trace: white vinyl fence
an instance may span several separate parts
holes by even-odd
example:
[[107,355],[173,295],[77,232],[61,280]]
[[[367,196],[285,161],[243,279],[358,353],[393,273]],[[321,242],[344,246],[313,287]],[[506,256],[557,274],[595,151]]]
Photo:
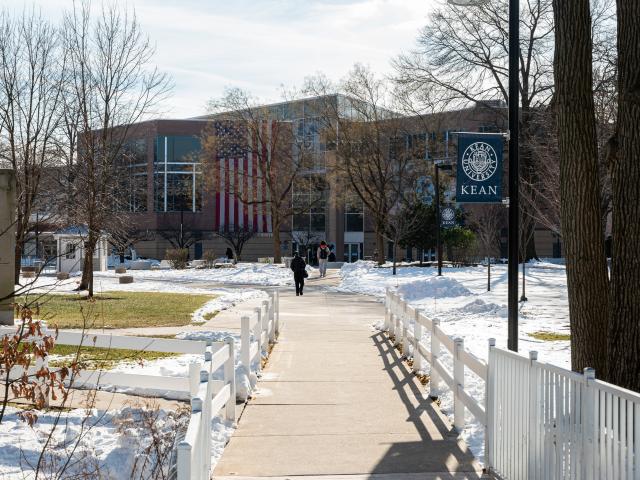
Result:
[[[586,369],[582,374],[537,361],[537,352],[531,352],[528,358],[513,352],[497,348],[493,339],[489,341],[488,364],[465,350],[463,340],[449,337],[440,328],[437,320],[431,320],[408,304],[400,295],[388,289],[385,302],[385,329],[394,339],[395,345],[402,345],[404,354],[408,356],[412,350],[415,371],[423,370],[427,361],[430,368],[430,395],[437,398],[443,383],[454,395],[454,426],[459,430],[465,426],[465,408],[485,427],[485,461],[487,470],[503,480],[640,480],[640,394],[596,380],[593,369]],[[474,399],[465,388],[465,369],[469,369],[484,381],[486,386],[484,400]],[[453,368],[446,368],[440,360],[442,347],[453,355]]]
[[[229,337],[220,342],[127,336],[60,331],[55,341],[56,345],[87,346],[111,349],[126,349],[138,352],[149,351],[199,355],[201,359],[190,364],[188,373],[184,377],[135,374],[126,372],[111,372],[99,370],[82,370],[72,379],[67,378],[66,384],[74,388],[88,388],[93,389],[109,387],[160,390],[166,393],[187,394],[191,399],[191,416],[184,439],[177,445],[177,480],[209,480],[211,471],[211,448],[212,420],[224,409],[224,418],[235,424],[236,387],[235,382],[235,356],[236,346],[233,338]],[[274,343],[280,331],[278,291],[274,291],[251,316],[242,318],[240,358],[248,376],[252,379],[252,366],[257,365],[257,373],[261,368],[262,354],[269,355],[269,343]],[[0,336],[15,335],[18,327],[0,327]],[[37,370],[48,363],[46,359],[34,367],[29,368],[27,375],[34,375]],[[15,379],[25,373],[21,367],[15,367],[9,375]],[[216,374],[223,368],[223,380],[215,380]],[[30,337],[27,341],[37,341],[38,337]]]

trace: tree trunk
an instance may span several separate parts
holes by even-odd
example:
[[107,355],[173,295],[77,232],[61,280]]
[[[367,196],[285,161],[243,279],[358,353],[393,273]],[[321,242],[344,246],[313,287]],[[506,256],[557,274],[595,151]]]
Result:
[[80,284],[77,290],[88,290],[89,297],[93,297],[93,253],[95,250],[96,244],[98,239],[90,231],[87,240],[84,244],[84,255],[82,276]]
[[609,296],[608,278],[600,211],[600,183],[598,173],[598,157],[594,105],[592,90],[592,49],[590,7],[589,0],[553,0],[556,44],[554,63],[556,93],[557,122],[560,155],[561,221],[565,251],[570,317],[572,370],[579,371],[586,367],[593,367],[600,378],[607,377],[607,347],[602,335],[607,331]]
[[612,228],[611,315],[609,319],[608,347],[609,351],[609,381],[628,389],[640,392],[640,193],[640,3],[636,0],[617,0],[618,40],[618,114],[616,138],[617,147],[611,163],[613,220]]
[[385,262],[386,257],[384,245],[384,239],[382,234],[380,230],[377,230],[375,234],[376,236],[376,247],[378,252],[378,256],[377,261],[379,265],[383,265]]
[[274,263],[281,263],[282,259],[281,258],[281,241],[280,236],[279,225],[278,228],[273,227],[273,236],[274,258]]
[[22,251],[22,247],[17,240],[15,246],[15,257],[14,280],[14,284],[19,284],[20,280],[21,264]]

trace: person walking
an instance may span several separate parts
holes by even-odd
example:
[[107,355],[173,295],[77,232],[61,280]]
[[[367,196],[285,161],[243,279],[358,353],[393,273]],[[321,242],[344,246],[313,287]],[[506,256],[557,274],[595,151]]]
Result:
[[294,257],[292,261],[290,267],[294,274],[294,279],[296,291],[296,296],[303,295],[304,280],[308,275],[306,271],[306,263],[296,250]]
[[329,248],[325,241],[321,241],[320,245],[317,251],[317,258],[319,263],[320,277],[326,277],[326,272],[328,259],[330,252]]

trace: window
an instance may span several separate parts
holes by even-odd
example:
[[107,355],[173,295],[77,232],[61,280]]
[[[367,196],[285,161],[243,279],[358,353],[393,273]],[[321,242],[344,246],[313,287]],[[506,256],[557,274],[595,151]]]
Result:
[[201,146],[199,138],[190,136],[158,136],[156,140],[154,159],[154,210],[161,212],[190,211],[195,212],[201,210],[202,202],[202,192],[203,184],[200,158]]
[[317,190],[310,190],[296,191],[292,198],[293,206],[296,211],[292,218],[293,227],[292,231],[305,232],[325,232],[326,225],[326,191],[321,187]]
[[65,258],[68,259],[75,259],[76,245],[73,243],[66,243],[65,248]]
[[347,232],[362,232],[364,229],[364,206],[362,200],[353,195],[345,201],[344,212],[345,210],[344,231]]
[[119,202],[116,208],[121,211],[138,212],[147,212],[147,144],[145,139],[137,139],[128,141],[123,145],[119,163],[119,167],[117,171],[120,176],[118,180],[118,196]]

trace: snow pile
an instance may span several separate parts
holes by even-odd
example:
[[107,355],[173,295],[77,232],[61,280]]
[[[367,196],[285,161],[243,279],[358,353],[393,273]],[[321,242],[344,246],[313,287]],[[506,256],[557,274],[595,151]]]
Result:
[[[105,479],[146,478],[150,476],[152,467],[157,461],[157,452],[151,447],[151,433],[141,420],[145,416],[152,419],[157,434],[165,438],[169,450],[176,433],[185,430],[189,419],[189,415],[162,410],[151,412],[138,407],[129,407],[113,411],[77,409],[63,412],[40,412],[38,420],[32,428],[18,417],[19,410],[9,407],[0,426],[0,475],[4,478],[33,478],[38,459],[54,423],[59,423],[52,433],[52,440],[44,458],[45,462],[40,474],[44,477],[55,477],[54,472],[62,467],[68,458],[72,458],[63,478],[96,478]],[[216,464],[234,428],[216,417],[212,422],[212,463]],[[162,458],[163,469],[166,477],[170,466],[170,453],[167,449]]]
[[386,268],[378,267],[376,263],[371,261],[359,261],[357,262],[344,264],[340,271],[341,283],[336,289],[338,291],[371,295],[378,297],[384,297],[387,287],[396,287],[403,284],[412,282],[426,273],[433,275],[430,269],[425,269],[418,267],[407,267],[397,268],[397,275],[393,277],[391,268]]
[[472,293],[455,279],[448,277],[436,277],[438,276],[424,280],[405,283],[398,287],[397,291],[409,302],[426,298],[446,298],[466,296],[472,295]]
[[235,305],[248,300],[259,298],[268,299],[268,294],[262,290],[248,289],[237,290],[225,289],[220,289],[215,291],[220,296],[208,302],[192,314],[192,322],[199,323],[206,323],[205,315],[229,309]]

